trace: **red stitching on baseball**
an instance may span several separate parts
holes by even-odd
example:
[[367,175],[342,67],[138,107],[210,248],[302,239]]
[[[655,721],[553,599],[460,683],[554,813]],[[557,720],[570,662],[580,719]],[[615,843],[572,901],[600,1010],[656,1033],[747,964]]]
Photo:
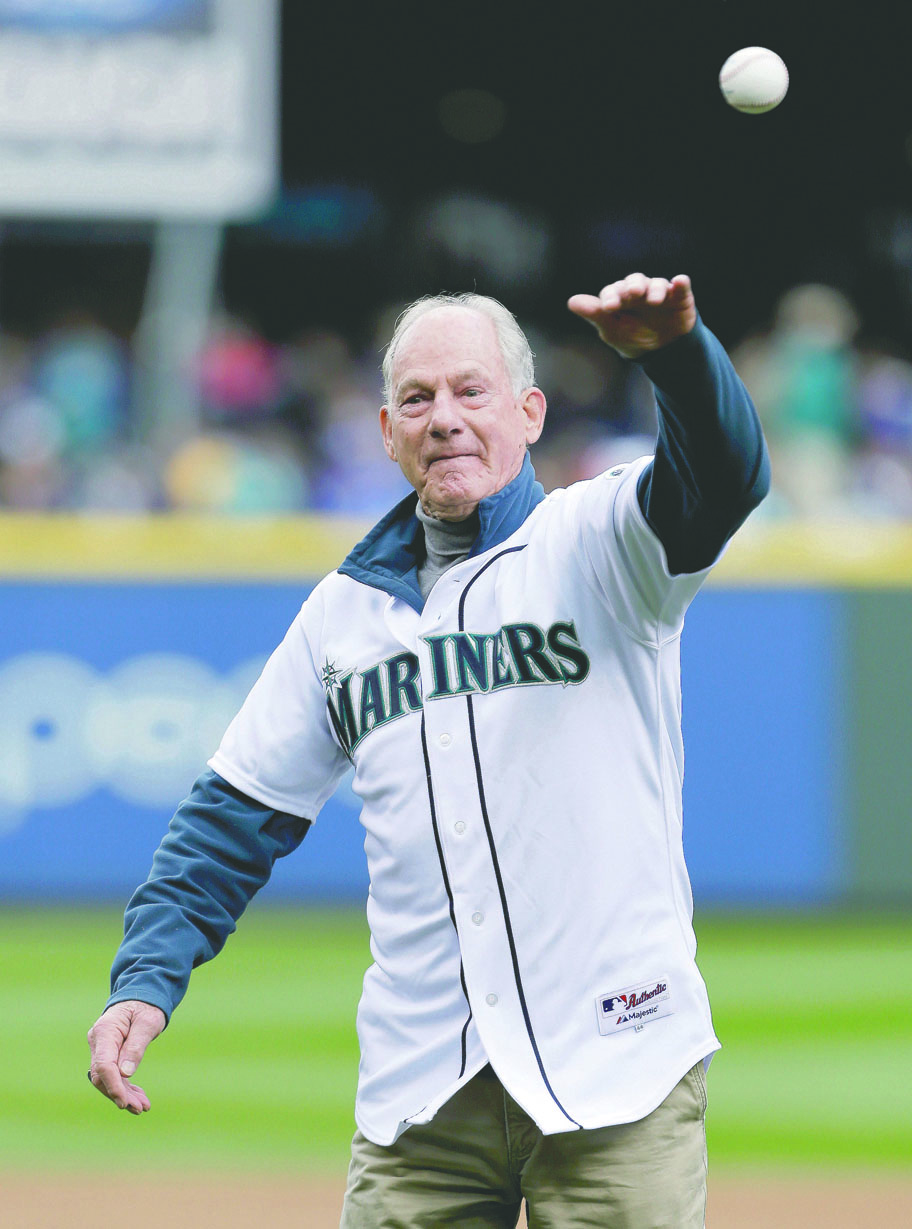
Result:
[[723,74],[720,78],[720,84],[725,83],[751,64],[759,60],[763,59],[768,55],[776,55],[767,49],[762,49],[759,53],[754,55],[729,69],[727,74]]

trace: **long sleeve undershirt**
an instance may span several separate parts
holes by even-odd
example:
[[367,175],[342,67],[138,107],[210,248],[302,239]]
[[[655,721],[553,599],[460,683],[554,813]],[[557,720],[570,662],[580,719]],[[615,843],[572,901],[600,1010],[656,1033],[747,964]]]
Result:
[[713,563],[723,546],[769,490],[769,460],[757,412],[719,341],[699,320],[692,332],[640,361],[641,366],[656,388],[658,429],[654,461],[641,474],[637,494],[645,517],[664,547],[671,574],[695,572]]
[[125,911],[124,936],[111,970],[111,994],[106,1005],[133,998],[159,1006],[168,1018],[186,991],[192,969],[218,955],[252,897],[267,882],[276,859],[296,850],[311,825],[311,821],[268,808],[235,788],[209,768],[198,779],[189,797],[180,804],[154,859],[148,879],[136,890]]

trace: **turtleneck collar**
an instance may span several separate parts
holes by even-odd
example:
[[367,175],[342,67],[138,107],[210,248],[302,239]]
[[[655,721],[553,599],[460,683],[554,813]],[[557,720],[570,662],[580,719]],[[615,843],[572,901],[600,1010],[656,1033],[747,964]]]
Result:
[[[338,570],[343,574],[402,599],[420,613],[424,605],[418,582],[417,569],[425,557],[424,529],[416,514],[417,494],[413,492],[386,514],[352,550]],[[544,490],[536,478],[528,452],[519,474],[502,489],[480,501],[477,511],[477,535],[468,552],[470,557],[479,555],[504,541],[518,529],[544,496]]]

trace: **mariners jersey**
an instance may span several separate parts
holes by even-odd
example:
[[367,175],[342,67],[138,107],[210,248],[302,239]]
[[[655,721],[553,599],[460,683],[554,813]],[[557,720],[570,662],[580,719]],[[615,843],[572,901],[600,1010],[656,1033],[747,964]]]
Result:
[[292,815],[314,817],[352,764],[370,876],[368,907],[372,957],[357,1015],[362,1060],[355,1117],[365,1136],[379,1144],[390,1144],[409,1124],[426,1122],[488,1060],[515,1099],[547,1134],[639,1120],[659,1104],[689,1068],[718,1049],[704,984],[696,966],[690,887],[683,857],[679,642],[684,614],[707,572],[673,575],[636,496],[647,458],[542,498],[528,460],[517,480],[482,505],[483,515],[514,514],[513,532],[444,573],[423,604],[406,582],[411,514],[402,507],[381,523],[347,567],[318,584],[236,718],[209,765],[243,794]]

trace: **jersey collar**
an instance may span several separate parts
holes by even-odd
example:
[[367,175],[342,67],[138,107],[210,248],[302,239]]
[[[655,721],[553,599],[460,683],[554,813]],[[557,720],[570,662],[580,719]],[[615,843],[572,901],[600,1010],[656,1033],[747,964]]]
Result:
[[[411,493],[382,518],[353,549],[338,569],[340,573],[400,598],[420,613],[425,605],[418,584],[417,569],[424,556],[423,529],[415,513],[417,494]],[[537,480],[527,452],[520,472],[509,484],[479,502],[479,533],[469,553],[470,557],[479,555],[503,542],[517,530],[544,496],[544,489]]]

